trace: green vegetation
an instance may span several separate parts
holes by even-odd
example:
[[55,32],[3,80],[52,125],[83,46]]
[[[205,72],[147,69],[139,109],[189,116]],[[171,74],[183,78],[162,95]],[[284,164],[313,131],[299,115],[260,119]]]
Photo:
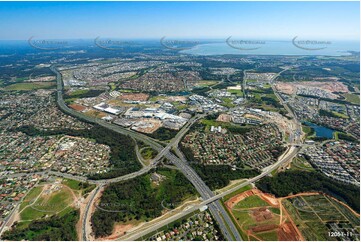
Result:
[[234,89],[229,89],[226,91],[232,94],[234,94],[238,97],[243,97],[243,93],[242,90]]
[[233,104],[233,100],[230,98],[223,97],[225,98],[221,98],[222,102],[222,106],[229,107],[227,108],[232,108],[236,106],[237,105]]
[[253,195],[248,197],[247,197],[240,202],[235,205],[234,208],[234,209],[247,208],[259,207],[268,206],[268,203],[263,200],[258,196],[257,195]]
[[319,115],[322,116],[333,117],[337,118],[341,118],[348,119],[348,116],[337,112],[324,110],[322,109],[319,110]]
[[43,187],[42,186],[38,186],[33,188],[29,191],[29,192],[24,198],[20,206],[20,211],[25,207],[30,204],[30,202],[36,198],[42,191]]
[[85,183],[74,180],[68,179],[64,179],[62,183],[67,186],[73,190],[78,191],[80,191],[82,195],[86,194],[92,191],[96,186],[93,184]]
[[223,201],[227,201],[228,200],[234,196],[245,191],[252,189],[252,185],[248,184],[250,185],[247,185],[227,195],[222,198]]
[[155,139],[157,139],[163,141],[169,140],[175,137],[178,132],[177,130],[173,130],[162,127],[161,127],[155,131],[151,134],[149,134],[149,136]]
[[143,148],[141,151],[141,154],[143,158],[147,160],[155,158],[158,153],[157,151],[149,147],[145,147],[147,148]]
[[302,125],[302,130],[305,134],[306,132],[306,138],[307,138],[311,137],[315,135],[315,130],[311,127],[306,125]]
[[52,215],[56,214],[60,212],[66,208],[72,205],[74,199],[71,192],[67,188],[62,188],[61,190],[55,191],[50,194],[43,194],[34,201],[20,213],[21,220],[34,220],[42,218],[47,215]]
[[71,99],[76,98],[74,99],[83,98],[94,97],[99,96],[102,92],[103,94],[104,90],[97,90],[91,89],[89,90],[79,90],[73,91],[69,94],[65,94],[64,97],[64,99]]
[[274,93],[271,87],[268,87],[264,88],[259,88],[252,90],[247,90],[247,95],[253,96],[249,98],[250,102],[254,108],[259,108],[263,110],[270,111],[278,112],[282,114],[286,114],[287,113],[283,106],[279,101],[277,97]]
[[336,222],[340,226],[346,225],[353,229],[359,226],[359,219],[346,207],[331,198],[324,195],[309,195],[305,196],[300,196],[293,198],[289,198],[282,201],[283,205],[287,210],[298,228],[305,238],[306,241],[323,241],[336,239],[329,237],[328,233],[330,230],[328,223],[332,223]]
[[285,171],[287,172],[280,173],[273,177],[265,177],[261,180],[256,183],[256,186],[261,190],[265,192],[274,194],[279,197],[283,197],[291,194],[295,194],[303,192],[314,191],[323,192],[339,199],[340,200],[345,202],[356,211],[360,211],[360,200],[359,187],[352,185],[344,184],[334,180],[327,177],[321,173],[317,172],[293,171]]
[[197,86],[201,87],[205,87],[212,86],[218,83],[220,81],[212,80],[202,80],[197,82]]
[[360,98],[359,94],[347,93],[348,94],[343,94],[343,96],[347,99],[345,100],[351,103],[360,105],[358,104],[360,104]]
[[17,129],[17,130],[25,133],[31,136],[35,136],[39,135],[43,136],[64,134],[74,136],[76,136],[93,139],[98,143],[104,144],[110,146],[111,150],[110,158],[110,162],[112,166],[112,170],[106,173],[98,174],[91,175],[90,178],[95,179],[100,179],[111,178],[127,174],[141,169],[141,165],[138,161],[135,152],[135,142],[129,137],[115,132],[98,125],[94,125],[91,129],[83,130],[73,130],[69,129],[53,130],[39,130],[31,126],[23,126]]
[[342,132],[337,131],[335,132],[334,133],[335,140],[339,140],[339,139],[347,141],[355,142],[359,141],[357,139],[350,135]]
[[231,180],[235,180],[243,178],[250,178],[258,175],[259,173],[258,171],[251,169],[245,169],[239,170],[241,169],[232,170],[231,166],[225,165],[209,165],[207,166],[199,164],[192,163],[191,165],[192,167],[205,183],[209,186],[211,190],[215,190],[227,186]]
[[32,221],[26,226],[16,226],[10,230],[5,232],[2,237],[3,240],[8,240],[17,241],[24,240],[47,241],[73,241],[78,240],[75,226],[79,219],[79,210],[74,210],[69,213],[63,216],[59,216],[55,215],[49,218],[41,220],[36,220]]
[[291,165],[291,170],[308,171],[315,171],[315,170],[309,162],[303,157],[295,157],[292,162]]
[[8,91],[26,91],[40,89],[49,89],[55,87],[56,82],[30,82],[26,83],[17,83],[6,86],[4,89]]
[[139,221],[148,221],[160,216],[165,209],[171,209],[180,205],[183,201],[196,195],[196,191],[189,181],[178,171],[164,168],[160,168],[155,172],[165,177],[157,185],[151,182],[151,174],[155,170],[145,175],[136,177],[133,179],[117,183],[110,184],[105,190],[98,206],[107,210],[97,209],[92,218],[92,223],[94,231],[96,237],[105,236],[111,234],[114,224],[118,222],[125,223],[129,223]]
[[278,241],[279,239],[276,231],[275,230],[273,231],[265,232],[261,233],[257,233],[257,237],[261,238],[264,241]]
[[204,125],[205,125],[205,130],[208,131],[210,130],[211,126],[216,126],[214,127],[220,126],[223,128],[225,128],[232,133],[236,133],[243,134],[249,131],[253,127],[248,125],[243,126],[234,124],[229,122],[220,122],[215,120],[215,117],[208,116],[206,119],[203,119],[199,122]]

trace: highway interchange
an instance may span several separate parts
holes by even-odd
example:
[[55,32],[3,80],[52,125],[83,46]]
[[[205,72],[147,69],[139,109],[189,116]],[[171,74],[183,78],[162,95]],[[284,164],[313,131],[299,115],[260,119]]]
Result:
[[[159,152],[158,158],[162,155],[180,169],[180,170],[194,186],[203,199],[206,200],[215,195],[187,163],[185,159],[181,159],[174,155],[170,150],[171,145],[176,143],[170,142],[172,143],[164,148],[161,144],[147,136],[121,127],[116,125],[112,124],[89,117],[75,111],[67,107],[63,99],[63,84],[61,75],[53,65],[51,69],[57,76],[57,104],[62,111],[70,115],[92,123],[96,123],[104,127],[114,131],[141,141]],[[243,240],[228,214],[222,206],[220,201],[215,201],[208,205],[210,210],[217,221],[224,235],[227,240]],[[99,184],[105,185],[110,182],[114,182],[132,178],[144,174],[157,165],[157,164],[160,159],[154,161],[151,165],[131,174],[117,178],[110,179],[99,181]],[[191,122],[185,126],[185,127],[175,139],[178,143],[184,132],[185,134],[195,119],[191,119]],[[87,217],[89,212],[89,208],[88,205],[84,216]],[[85,225],[83,222],[83,227],[87,227]],[[180,152],[177,147],[176,151]]]
[[[237,229],[222,204],[220,198],[254,182],[269,174],[280,166],[290,161],[298,152],[301,146],[299,142],[300,131],[295,133],[295,144],[291,145],[280,159],[274,164],[264,169],[261,174],[238,185],[222,193],[215,195],[192,168],[188,164],[187,160],[179,149],[178,145],[181,139],[195,122],[207,114],[197,115],[189,120],[188,122],[168,144],[164,146],[158,141],[140,133],[100,120],[87,116],[73,110],[66,106],[63,97],[63,84],[61,74],[56,70],[55,66],[51,66],[51,70],[57,75],[57,106],[64,112],[81,120],[88,122],[97,124],[118,133],[129,136],[129,137],[143,142],[158,152],[158,155],[154,158],[149,166],[145,166],[139,171],[115,178],[99,180],[90,180],[83,177],[79,177],[51,171],[45,173],[64,177],[81,181],[85,181],[98,186],[91,194],[85,209],[82,221],[82,240],[88,240],[89,231],[87,231],[89,225],[91,213],[90,211],[96,195],[102,187],[110,183],[127,180],[145,174],[155,167],[164,157],[174,164],[187,178],[194,186],[204,201],[200,204],[184,211],[160,222],[149,228],[125,237],[128,240],[135,240],[141,238],[151,232],[196,210],[205,205],[207,205],[227,240],[234,240],[241,241],[242,239]],[[294,118],[296,126],[300,127],[292,112],[286,104],[280,99],[281,102]],[[275,76],[272,81],[276,79],[283,71]],[[281,98],[276,91],[275,92],[278,98]]]

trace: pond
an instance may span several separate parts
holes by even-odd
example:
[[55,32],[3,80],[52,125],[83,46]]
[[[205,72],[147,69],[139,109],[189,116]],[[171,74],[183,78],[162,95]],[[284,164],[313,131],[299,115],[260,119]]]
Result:
[[304,122],[304,124],[314,129],[317,137],[320,137],[332,139],[333,138],[333,134],[335,131],[331,129],[327,128],[323,126],[320,126],[310,122]]

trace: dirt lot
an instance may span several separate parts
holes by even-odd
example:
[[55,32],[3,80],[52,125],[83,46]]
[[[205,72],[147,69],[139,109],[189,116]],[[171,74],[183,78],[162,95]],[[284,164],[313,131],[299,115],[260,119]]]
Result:
[[252,189],[239,194],[231,198],[227,201],[226,200],[225,204],[229,209],[233,209],[234,206],[241,201],[247,197],[257,194],[260,192],[258,189]]
[[232,116],[227,114],[220,114],[216,120],[216,121],[225,122],[230,122],[232,120]]
[[279,240],[284,241],[298,241],[303,239],[299,237],[297,232],[295,228],[290,222],[285,222],[287,223],[284,223],[280,226],[279,227],[277,233]]
[[133,225],[131,224],[117,224],[116,226],[115,224],[112,234],[106,237],[98,238],[97,240],[105,241],[114,240],[115,240],[126,233],[126,232],[132,228],[133,228]]
[[87,108],[85,106],[77,104],[72,104],[68,106],[77,111],[83,111]]
[[120,96],[117,98],[121,100],[138,101],[144,101],[148,100],[149,96],[148,94],[142,93],[122,93],[121,96]]
[[277,90],[286,94],[290,95],[295,93],[298,88],[312,87],[315,88],[321,89],[325,91],[332,92],[339,92],[346,93],[349,91],[347,86],[340,82],[337,81],[329,82],[313,81],[310,81],[306,82],[302,82],[282,83],[280,82],[276,84],[276,86]]
[[[238,223],[237,226],[248,236],[247,240],[253,239],[262,240],[262,233],[273,233],[280,241],[297,241],[304,240],[288,213],[282,205],[281,200],[283,198],[277,198],[273,195],[264,193],[257,189],[252,189],[236,195],[225,202],[226,207],[234,218],[235,221],[242,221],[237,218],[236,212],[242,212],[242,211],[248,214],[248,218],[243,216],[242,223]],[[252,208],[241,208],[233,209],[236,204],[253,195],[256,195],[270,205],[260,207],[256,205]],[[279,210],[279,213],[274,211]]]

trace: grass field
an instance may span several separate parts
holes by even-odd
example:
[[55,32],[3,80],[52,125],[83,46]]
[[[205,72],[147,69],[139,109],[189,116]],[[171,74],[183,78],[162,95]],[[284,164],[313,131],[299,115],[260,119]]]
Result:
[[39,187],[34,187],[25,197],[23,201],[20,206],[20,210],[21,210],[32,202],[32,200],[33,200],[41,193],[43,188],[42,186],[37,186]]
[[348,94],[343,94],[343,95],[346,99],[346,101],[356,104],[360,104],[360,96],[358,94],[346,93]]
[[[280,225],[280,221],[285,221],[286,218],[281,218],[279,205],[272,205],[264,200],[259,196],[254,194],[253,192],[249,191],[247,196],[240,199],[243,200],[233,200],[237,195],[244,196],[241,192],[235,193],[234,196],[225,202],[226,207],[233,203],[232,209],[228,208],[227,209],[236,225],[239,232],[244,240],[263,240],[267,241],[278,240],[278,236],[277,231]],[[234,201],[238,201],[235,205]]]
[[44,186],[40,196],[37,196],[40,194],[38,189],[31,193],[29,198],[31,198],[23,208],[20,213],[21,220],[33,220],[56,214],[62,211],[73,204],[74,199],[72,193],[68,188],[64,187],[54,188],[50,188],[50,184],[46,186]]
[[73,190],[74,192],[80,194],[78,195],[83,195],[91,192],[95,187],[95,185],[94,184],[90,184],[77,181],[69,179],[64,179],[61,183],[67,186]]
[[347,114],[346,116],[345,114],[333,111],[331,112],[336,116],[340,118],[347,119],[349,118]]
[[17,83],[6,86],[4,89],[10,91],[26,91],[40,89],[46,89],[50,88],[55,87],[56,82],[33,82],[31,83]]
[[243,97],[243,93],[242,90],[233,89],[229,89],[226,91],[232,94],[234,94],[238,97]]
[[244,208],[248,208],[259,207],[268,206],[268,203],[263,200],[258,196],[257,195],[253,195],[253,196],[246,197],[243,201],[235,205],[234,209]]
[[291,165],[291,169],[296,170],[312,171],[315,170],[309,162],[302,157],[295,157],[292,161]]
[[333,224],[337,224],[337,226],[343,226],[343,224],[347,224],[351,225],[350,232],[353,228],[353,234],[359,233],[359,217],[346,207],[331,198],[324,195],[309,195],[305,196],[300,196],[285,199],[282,203],[294,221],[306,240],[331,240],[342,239],[335,237],[330,237],[328,232],[332,231],[330,227]]
[[222,198],[223,201],[227,201],[228,200],[234,196],[238,194],[246,191],[252,189],[252,185],[249,185],[245,186],[227,195]]
[[206,87],[214,85],[218,83],[220,81],[212,80],[202,80],[197,82],[197,86],[202,87]]
[[278,239],[277,232],[275,231],[269,231],[271,232],[267,232],[259,233],[258,232],[257,237],[260,238],[265,241],[277,241]]

